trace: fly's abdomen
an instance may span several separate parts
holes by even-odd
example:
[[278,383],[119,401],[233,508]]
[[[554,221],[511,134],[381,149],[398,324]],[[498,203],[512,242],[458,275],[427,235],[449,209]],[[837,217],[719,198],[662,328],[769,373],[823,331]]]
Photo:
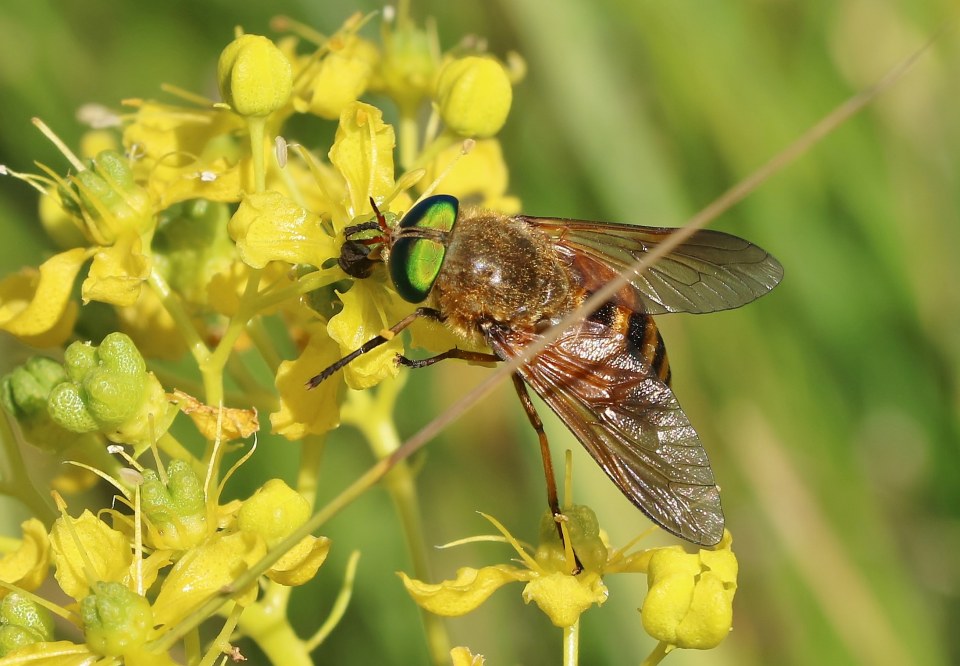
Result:
[[[624,336],[626,347],[631,356],[649,369],[649,373],[656,376],[669,386],[671,373],[664,341],[652,316],[643,313],[631,311],[612,300],[606,302],[587,318],[592,321],[607,326]],[[590,295],[584,290],[576,300],[578,306]]]

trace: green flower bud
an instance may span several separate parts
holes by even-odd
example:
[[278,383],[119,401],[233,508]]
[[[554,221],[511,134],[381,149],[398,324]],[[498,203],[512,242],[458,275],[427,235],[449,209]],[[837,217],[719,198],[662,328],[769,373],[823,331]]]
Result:
[[153,626],[153,612],[148,600],[116,582],[99,582],[94,584],[92,593],[81,600],[80,609],[86,643],[94,653],[109,656],[123,656],[144,645]]
[[20,593],[10,592],[0,602],[0,657],[6,656],[10,652],[18,648],[38,642],[51,641],[53,637],[54,623],[48,611]]
[[153,470],[143,471],[144,481],[141,487],[141,508],[152,527],[151,534],[153,547],[177,550],[185,550],[199,543],[206,535],[206,508],[202,481],[186,461],[173,459],[167,470],[168,485],[164,485]]
[[47,399],[52,388],[67,379],[63,366],[51,359],[44,357],[33,357],[4,377],[0,383],[0,398],[5,408],[21,422],[39,418],[45,420],[47,415],[46,408]]
[[482,138],[491,137],[503,127],[510,109],[512,98],[512,88],[506,71],[500,63],[489,57],[469,56],[448,62],[440,72],[436,90],[436,103],[441,117],[451,130],[463,136]]
[[260,534],[269,546],[273,546],[306,521],[310,515],[310,506],[306,499],[279,479],[269,480],[251,497],[242,504],[238,516],[238,525],[241,530]]
[[[586,505],[575,505],[564,510],[567,532],[570,536],[573,548],[585,571],[603,572],[607,559],[608,551],[599,534],[599,522],[594,512]],[[535,557],[538,563],[548,571],[569,573],[569,564],[566,559],[565,549],[560,539],[553,514],[548,510],[541,519],[539,529],[539,542]]]
[[63,366],[49,358],[41,357],[33,357],[0,380],[0,401],[7,412],[16,418],[27,440],[37,446],[46,450],[60,449],[72,442],[74,438],[61,427],[52,421],[47,409],[48,398],[53,387],[68,379]]
[[242,116],[264,117],[284,106],[291,96],[293,79],[291,63],[272,41],[262,36],[245,34],[233,41],[222,51],[218,64],[218,78],[221,95],[236,113]]
[[51,418],[61,426],[73,432],[90,432],[115,426],[129,418],[142,405],[147,377],[144,360],[129,337],[120,333],[112,333],[104,338],[98,349],[88,343],[76,342],[70,345],[65,352],[65,368],[71,380],[56,386],[50,393],[48,407]]
[[70,189],[59,192],[67,211],[79,213],[86,223],[91,235],[98,244],[111,245],[123,232],[131,230],[140,235],[153,225],[153,209],[147,191],[137,184],[127,158],[114,151],[102,151],[90,164],[90,168],[79,172],[70,179]]

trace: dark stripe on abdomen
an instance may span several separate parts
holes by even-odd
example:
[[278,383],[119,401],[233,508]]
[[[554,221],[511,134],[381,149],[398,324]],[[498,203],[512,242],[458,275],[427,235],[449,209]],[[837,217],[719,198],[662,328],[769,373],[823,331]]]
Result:
[[651,374],[656,374],[664,383],[669,383],[670,373],[669,363],[664,342],[656,324],[651,316],[642,313],[634,312],[629,316],[627,331],[628,348],[635,358],[643,362],[650,370]]
[[589,320],[611,328],[615,326],[617,321],[618,308],[613,301],[607,301],[588,317]]

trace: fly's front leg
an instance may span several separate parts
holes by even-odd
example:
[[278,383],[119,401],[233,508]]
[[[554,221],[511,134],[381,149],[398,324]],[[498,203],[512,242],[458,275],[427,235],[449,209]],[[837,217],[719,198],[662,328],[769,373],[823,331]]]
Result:
[[314,388],[361,355],[367,353],[393,339],[394,336],[402,331],[420,317],[425,317],[442,321],[442,316],[439,311],[431,308],[419,308],[390,328],[385,335],[381,334],[369,340],[360,347],[331,365],[310,379],[306,384],[308,389]]

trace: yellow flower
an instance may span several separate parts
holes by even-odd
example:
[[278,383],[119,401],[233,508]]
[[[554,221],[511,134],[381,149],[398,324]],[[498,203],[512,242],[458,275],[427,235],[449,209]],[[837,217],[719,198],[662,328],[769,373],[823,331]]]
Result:
[[291,440],[298,440],[309,434],[322,434],[338,426],[340,422],[339,397],[343,390],[343,383],[336,381],[326,381],[310,392],[304,389],[308,380],[316,374],[318,369],[326,367],[341,357],[337,346],[331,341],[322,323],[309,327],[310,341],[297,360],[282,362],[276,376],[276,385],[280,398],[280,409],[270,415],[272,431]]
[[520,202],[516,197],[507,195],[509,176],[500,143],[497,139],[483,139],[477,141],[466,155],[459,155],[463,150],[461,144],[454,145],[440,152],[434,160],[427,166],[427,171],[422,183],[432,183],[451,164],[455,164],[438,183],[437,191],[455,196],[462,201],[471,201],[484,208],[488,208],[511,214],[520,212]]
[[450,652],[453,666],[484,666],[485,660],[482,655],[474,655],[467,647],[460,646],[453,648]]
[[[270,548],[275,546],[310,517],[311,508],[306,499],[279,479],[271,479],[241,506],[237,516],[237,525],[242,530],[260,535]],[[331,543],[326,537],[306,536],[284,555],[266,574],[270,579],[285,585],[300,585],[310,580],[325,560]]]
[[244,152],[236,136],[245,126],[241,118],[225,110],[180,107],[149,101],[137,101],[137,112],[123,130],[123,142],[126,149],[138,158],[133,167],[138,179],[143,182],[157,210],[164,210],[176,203],[196,199],[220,202],[237,202],[244,187],[240,165]]
[[731,549],[732,537],[726,531],[723,540],[712,550],[702,550],[696,554],[688,554],[679,549],[659,549],[649,560],[648,580],[649,590],[641,611],[644,628],[654,638],[677,647],[695,649],[710,649],[717,646],[729,633],[732,625],[732,604],[736,589],[738,566],[736,558]]
[[274,191],[246,195],[227,226],[230,234],[237,244],[237,249],[243,261],[254,268],[263,268],[271,261],[284,261],[291,264],[304,263],[319,267],[327,260],[339,253],[333,238],[323,230],[319,216],[297,205],[284,194]]
[[149,257],[142,252],[141,237],[131,233],[125,233],[109,246],[100,247],[94,254],[93,260],[87,277],[82,284],[81,295],[85,304],[92,300],[108,303],[122,307],[132,306],[140,297],[142,285],[149,274],[150,266]]

